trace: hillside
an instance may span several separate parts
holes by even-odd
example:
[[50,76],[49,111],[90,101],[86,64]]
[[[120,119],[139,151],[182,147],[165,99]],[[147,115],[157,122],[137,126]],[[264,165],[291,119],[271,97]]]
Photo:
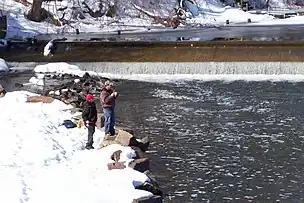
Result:
[[[51,14],[52,18],[48,18],[40,23],[30,21],[24,16],[28,12],[31,6],[31,0],[2,0],[4,1],[0,8],[3,14],[6,14],[8,18],[8,30],[7,37],[12,38],[28,37],[45,33],[54,33],[75,32],[77,28],[81,32],[106,32],[114,30],[138,30],[157,29],[167,27],[173,27],[171,22],[168,22],[175,13],[174,9],[179,7],[179,3],[175,0],[80,0],[67,0],[47,2],[43,2],[43,8]],[[186,13],[182,13],[184,18],[178,24],[179,27],[186,26],[213,26],[224,25],[227,19],[232,23],[245,23],[249,17],[254,22],[263,22],[274,18],[267,15],[257,15],[248,13],[232,7],[233,0],[197,0],[193,4],[191,0],[185,0],[182,5]],[[270,4],[282,6],[283,0],[269,1]],[[260,7],[265,4],[265,0],[254,0],[259,2]],[[54,20],[60,19],[60,26],[55,26]]]

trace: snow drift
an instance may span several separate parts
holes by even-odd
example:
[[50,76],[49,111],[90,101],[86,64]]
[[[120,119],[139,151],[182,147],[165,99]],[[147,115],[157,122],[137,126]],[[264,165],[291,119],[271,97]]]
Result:
[[8,72],[9,70],[8,64],[7,64],[5,60],[0,58],[0,72]]
[[[100,150],[83,150],[86,140],[87,129],[79,128],[67,129],[61,125],[62,121],[66,119],[71,119],[72,115],[67,111],[64,110],[72,107],[56,100],[49,104],[39,103],[26,103],[27,96],[31,96],[36,95],[29,92],[21,91],[17,92],[10,92],[0,99],[0,105],[1,109],[0,118],[1,131],[0,136],[1,145],[0,150],[0,196],[3,202],[10,203],[24,202],[33,203],[47,202],[48,203],[64,203],[68,202],[81,203],[88,202],[92,203],[109,202],[132,202],[133,199],[153,195],[149,192],[135,189],[136,186],[150,180],[146,175],[130,168],[109,171],[107,168],[107,163],[111,162],[110,155],[117,150],[122,150],[121,160],[131,161],[136,153],[129,147],[123,147],[119,145],[111,145]],[[95,148],[99,140],[103,136],[102,132],[97,130],[95,134]]]

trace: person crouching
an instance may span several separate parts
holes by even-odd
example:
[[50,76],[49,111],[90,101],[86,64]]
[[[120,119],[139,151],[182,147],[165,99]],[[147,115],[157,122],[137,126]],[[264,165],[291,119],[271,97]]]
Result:
[[93,144],[93,136],[95,132],[95,128],[97,120],[97,110],[95,102],[95,98],[92,94],[88,94],[86,97],[86,101],[84,102],[82,116],[84,123],[88,130],[88,139],[85,148],[89,150],[92,149],[94,149]]

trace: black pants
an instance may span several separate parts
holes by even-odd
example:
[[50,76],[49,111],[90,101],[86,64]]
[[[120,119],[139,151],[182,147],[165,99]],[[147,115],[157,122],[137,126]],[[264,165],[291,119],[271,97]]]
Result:
[[95,132],[95,126],[91,125],[89,125],[88,127],[87,125],[88,131],[88,138],[86,146],[87,149],[87,147],[91,148],[93,144],[94,140],[93,141],[93,136]]

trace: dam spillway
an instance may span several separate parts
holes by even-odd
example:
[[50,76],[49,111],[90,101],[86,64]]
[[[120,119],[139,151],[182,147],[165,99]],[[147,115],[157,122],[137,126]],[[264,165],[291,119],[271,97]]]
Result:
[[5,52],[1,52],[1,57],[17,66],[28,66],[28,62],[31,66],[53,62],[66,62],[77,65],[83,70],[117,74],[304,74],[304,42],[270,42],[248,41],[220,41],[198,42],[145,42],[141,41],[135,42],[62,42],[57,43],[52,57],[48,57],[43,56],[43,48],[47,42],[40,42],[30,45],[24,43],[13,44],[10,50]]

